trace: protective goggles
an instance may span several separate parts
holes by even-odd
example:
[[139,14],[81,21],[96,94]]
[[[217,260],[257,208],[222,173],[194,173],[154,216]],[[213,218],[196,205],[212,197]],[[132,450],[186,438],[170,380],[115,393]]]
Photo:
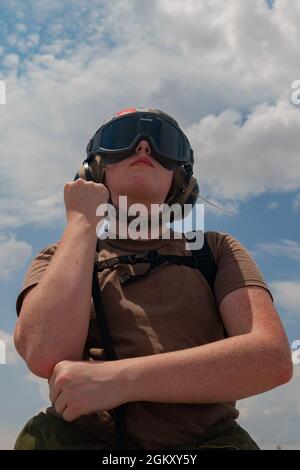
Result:
[[89,142],[87,149],[87,160],[89,160],[99,153],[103,158],[105,163],[116,163],[132,155],[136,146],[141,139],[147,139],[150,143],[153,157],[166,168],[170,170],[174,170],[180,166],[193,167],[194,160],[193,151],[187,138],[183,131],[170,120],[166,117],[148,112],[137,112],[114,118],[100,127]]

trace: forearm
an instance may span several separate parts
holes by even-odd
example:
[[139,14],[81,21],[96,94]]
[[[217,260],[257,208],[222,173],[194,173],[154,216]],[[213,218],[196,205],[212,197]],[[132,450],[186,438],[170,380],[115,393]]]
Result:
[[35,288],[32,299],[22,308],[17,328],[19,339],[26,359],[33,362],[37,361],[49,367],[49,374],[56,363],[65,359],[77,360],[81,358],[87,335],[90,315],[92,272],[97,238],[95,232],[83,220],[79,219],[75,223],[67,224],[56,252],[39,284]]
[[289,380],[291,363],[289,357],[270,343],[268,344],[264,338],[250,334],[233,337],[205,345],[173,352],[129,359],[125,364],[125,380],[129,391],[130,401],[145,401],[179,403],[217,403],[233,401],[264,392]]

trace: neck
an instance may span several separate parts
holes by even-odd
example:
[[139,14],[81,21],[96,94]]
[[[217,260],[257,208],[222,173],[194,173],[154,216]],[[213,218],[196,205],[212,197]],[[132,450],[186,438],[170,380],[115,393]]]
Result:
[[[119,196],[118,204],[113,204],[114,208],[109,217],[110,233],[118,238],[145,239],[145,240],[150,239],[162,238],[164,233],[165,233],[171,229],[166,225],[169,221],[168,214],[168,206],[161,202],[149,202],[143,201],[138,203],[136,202],[132,202],[128,196]],[[134,208],[133,204],[137,204]]]
[[134,216],[129,216],[118,211],[115,217],[110,217],[109,222],[109,230],[111,234],[117,238],[141,240],[158,239],[163,238],[163,235],[171,229],[166,224],[169,220],[164,221],[161,216],[159,219],[148,217],[143,217],[138,215]]

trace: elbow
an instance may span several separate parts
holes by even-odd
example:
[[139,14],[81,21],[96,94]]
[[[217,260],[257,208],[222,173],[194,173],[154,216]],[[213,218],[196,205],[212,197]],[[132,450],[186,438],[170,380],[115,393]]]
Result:
[[49,380],[52,374],[55,364],[51,364],[40,360],[36,360],[35,358],[30,358],[30,357],[25,361],[29,370],[35,375],[41,378]]
[[293,375],[293,366],[291,353],[289,349],[285,348],[277,350],[274,360],[273,367],[271,367],[272,374],[274,382],[274,387],[286,384],[292,379]]
[[52,362],[47,359],[43,358],[42,352],[42,348],[33,347],[32,343],[28,344],[28,342],[18,327],[17,327],[14,333],[14,341],[15,347],[20,356],[23,358],[28,368],[33,374],[37,376],[45,379],[49,379],[56,364]]
[[286,383],[290,382],[293,376],[293,366],[292,359],[287,357],[281,366],[280,371],[280,385],[286,384]]

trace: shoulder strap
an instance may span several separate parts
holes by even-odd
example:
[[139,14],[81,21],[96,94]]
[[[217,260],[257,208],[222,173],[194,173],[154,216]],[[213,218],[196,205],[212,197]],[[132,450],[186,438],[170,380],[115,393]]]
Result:
[[[117,358],[113,345],[110,333],[108,327],[105,312],[103,306],[96,265],[94,265],[92,284],[92,294],[96,318],[100,332],[102,336],[103,344],[107,360],[116,360]],[[115,427],[115,443],[117,449],[127,449],[127,433],[126,426],[125,403],[112,410],[112,414],[114,415]]]
[[198,256],[202,256],[205,262],[199,265],[198,264],[198,268],[203,275],[206,279],[212,291],[214,291],[214,283],[217,272],[217,266],[214,258],[208,243],[206,234],[204,232],[204,242],[202,248],[198,250],[191,250],[192,255],[197,258]]
[[[207,262],[198,267],[200,271],[206,279],[212,291],[214,296],[214,283],[218,268],[215,260],[211,250],[207,241],[206,233],[204,233],[204,242],[202,248],[199,250],[191,250],[193,257],[197,257],[199,252],[203,257],[204,255]],[[225,339],[229,337],[227,331],[220,313],[219,315],[222,325],[224,332]]]
[[[165,262],[177,264],[182,264],[194,268],[198,268],[207,281],[212,291],[217,270],[217,266],[207,241],[206,234],[204,234],[204,243],[201,249],[197,250],[191,250],[192,255],[187,255],[183,256],[179,255],[167,255],[159,253],[155,249],[128,255],[122,255],[105,260],[96,262],[97,272],[110,268],[114,268],[122,264],[130,264],[132,265],[140,263],[150,263],[150,269],[144,274],[147,274],[155,267]],[[144,276],[143,274],[138,276],[134,276],[130,279],[136,279]]]

